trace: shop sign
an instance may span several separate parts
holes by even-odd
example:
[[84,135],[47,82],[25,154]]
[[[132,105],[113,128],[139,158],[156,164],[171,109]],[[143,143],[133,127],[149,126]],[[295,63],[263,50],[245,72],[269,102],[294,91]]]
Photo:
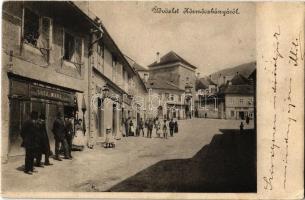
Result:
[[30,87],[30,96],[34,97],[38,97],[43,98],[55,100],[66,102],[73,104],[74,100],[74,95],[71,94],[66,92],[57,90],[50,88],[45,88],[40,86],[32,85]]

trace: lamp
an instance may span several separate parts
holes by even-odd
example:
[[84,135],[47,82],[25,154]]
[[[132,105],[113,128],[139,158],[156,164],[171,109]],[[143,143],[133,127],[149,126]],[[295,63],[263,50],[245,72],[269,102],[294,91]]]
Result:
[[109,95],[109,89],[107,85],[104,85],[102,90],[103,98],[104,99],[108,97]]

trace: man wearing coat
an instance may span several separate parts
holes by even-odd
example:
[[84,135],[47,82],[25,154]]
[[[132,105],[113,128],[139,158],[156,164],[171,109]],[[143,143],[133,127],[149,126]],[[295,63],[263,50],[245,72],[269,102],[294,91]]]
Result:
[[60,143],[63,146],[65,159],[71,159],[69,156],[68,150],[68,146],[66,138],[66,130],[64,122],[62,118],[62,115],[60,111],[57,115],[57,117],[54,122],[53,124],[53,128],[52,130],[54,135],[55,141],[55,160],[62,161],[60,157],[59,158],[60,148]]
[[175,125],[175,123],[172,118],[169,123],[170,135],[172,138],[173,136]]
[[46,155],[45,156],[45,160],[44,164],[45,166],[52,165],[49,161],[50,151],[50,147],[49,140],[46,128],[45,117],[45,115],[43,114],[41,114],[37,122],[38,127],[39,131],[40,143],[40,150],[36,158],[36,166],[40,167],[41,166],[42,154]]
[[72,147],[72,142],[74,135],[73,126],[70,118],[69,117],[65,117],[65,121],[66,133],[66,138],[68,145],[68,154],[71,159],[72,157],[72,153],[71,155]]
[[24,147],[26,152],[25,157],[25,167],[24,172],[27,174],[32,175],[32,172],[37,172],[35,171],[34,170],[34,159],[36,155],[36,154],[39,150],[39,132],[37,124],[38,113],[36,111],[32,111],[30,116],[30,120],[25,121],[23,124],[20,134],[23,140],[22,145],[20,146]]

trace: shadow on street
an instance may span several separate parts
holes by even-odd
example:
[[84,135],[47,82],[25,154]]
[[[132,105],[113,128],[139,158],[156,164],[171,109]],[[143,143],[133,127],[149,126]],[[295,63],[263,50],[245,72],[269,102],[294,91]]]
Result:
[[253,129],[244,130],[241,134],[239,129],[219,129],[223,134],[214,136],[210,144],[205,146],[190,159],[178,159],[161,161],[143,170],[112,187],[107,191],[122,192],[256,192],[256,131]]

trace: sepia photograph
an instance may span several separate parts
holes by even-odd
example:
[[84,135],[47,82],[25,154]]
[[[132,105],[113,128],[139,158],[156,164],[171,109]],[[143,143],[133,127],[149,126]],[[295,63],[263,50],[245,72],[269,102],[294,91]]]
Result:
[[208,2],[100,1],[7,1],[2,4],[2,25],[1,128],[1,193],[52,193],[65,192],[74,193],[114,192],[151,193],[257,193],[257,80],[257,35],[256,12],[257,6],[255,2]]

